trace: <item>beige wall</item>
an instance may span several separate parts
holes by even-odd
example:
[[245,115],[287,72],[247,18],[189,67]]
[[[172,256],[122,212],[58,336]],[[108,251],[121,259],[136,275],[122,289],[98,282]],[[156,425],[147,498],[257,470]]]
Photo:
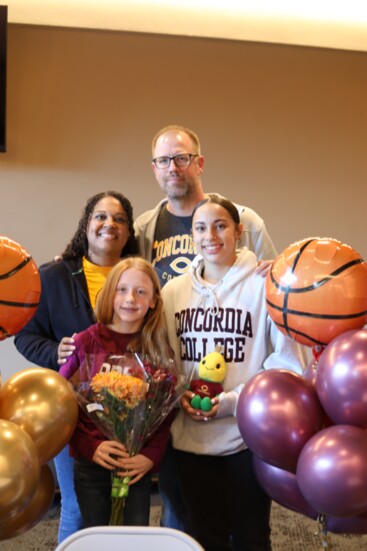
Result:
[[[311,236],[335,237],[351,245],[367,258],[365,211],[367,199],[367,54],[341,51],[165,36],[10,25],[8,40],[8,153],[0,154],[1,216],[0,233],[19,242],[31,252],[38,264],[61,252],[74,232],[85,200],[94,193],[107,189],[117,189],[130,197],[137,215],[155,204],[162,197],[150,167],[150,140],[161,126],[174,122],[192,127],[199,133],[206,160],[204,182],[206,190],[222,192],[230,198],[253,208],[262,216],[279,251],[293,241]],[[16,352],[10,339],[0,343],[0,368],[4,378],[28,365]]]

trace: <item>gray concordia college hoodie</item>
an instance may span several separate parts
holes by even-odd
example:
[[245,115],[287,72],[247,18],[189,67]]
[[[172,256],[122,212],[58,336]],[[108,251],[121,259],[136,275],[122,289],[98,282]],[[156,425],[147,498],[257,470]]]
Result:
[[[305,348],[281,333],[267,314],[265,298],[265,277],[255,273],[257,262],[255,254],[244,248],[237,252],[237,260],[218,284],[210,285],[201,276],[204,264],[200,254],[195,258],[188,272],[168,282],[163,289],[164,312],[171,346],[174,350],[178,366],[189,376],[204,356],[220,346],[227,365],[227,374],[223,384],[224,391],[219,396],[218,415],[208,423],[198,423],[190,419],[183,411],[179,412],[171,427],[173,446],[180,450],[197,454],[224,455],[236,453],[246,447],[238,428],[235,415],[239,395],[245,383],[261,369],[281,368],[301,373],[306,365],[307,357]],[[196,370],[192,378],[198,378]]]

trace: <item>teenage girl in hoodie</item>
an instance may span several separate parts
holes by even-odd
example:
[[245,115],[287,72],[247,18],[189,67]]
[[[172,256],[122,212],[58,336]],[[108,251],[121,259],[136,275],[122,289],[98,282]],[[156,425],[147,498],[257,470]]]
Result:
[[238,251],[236,246],[241,236],[242,228],[237,210],[231,202],[218,196],[211,196],[198,203],[193,213],[192,234],[199,254],[193,262],[189,272],[167,283],[163,290],[164,309],[170,344],[174,350],[177,363],[189,374],[205,355],[220,348],[227,366],[227,374],[223,383],[224,391],[212,400],[212,409],[208,412],[193,409],[190,402],[193,396],[193,391],[187,391],[181,402],[181,409],[171,427],[173,445],[177,452],[180,482],[185,502],[188,508],[194,536],[207,551],[270,551],[270,499],[260,487],[253,472],[252,455],[241,436],[236,421],[236,408],[239,395],[247,380],[262,369],[283,368],[301,373],[306,363],[305,353],[297,343],[280,333],[268,316],[265,301],[265,279],[256,273],[257,261],[256,255],[244,247]]

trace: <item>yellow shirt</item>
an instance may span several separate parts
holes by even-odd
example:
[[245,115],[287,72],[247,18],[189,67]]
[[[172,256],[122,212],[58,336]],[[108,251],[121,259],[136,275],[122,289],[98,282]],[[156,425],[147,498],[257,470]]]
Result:
[[98,294],[100,290],[104,284],[109,273],[113,266],[109,267],[99,266],[92,263],[83,256],[83,268],[84,274],[86,278],[90,301],[94,310],[95,307],[96,299]]

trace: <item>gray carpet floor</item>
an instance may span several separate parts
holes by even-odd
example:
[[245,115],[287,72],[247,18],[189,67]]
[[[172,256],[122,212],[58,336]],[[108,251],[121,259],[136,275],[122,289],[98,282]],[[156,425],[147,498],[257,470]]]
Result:
[[[322,547],[322,539],[318,532],[318,523],[282,507],[274,503],[272,509],[272,539],[273,551],[321,551]],[[0,541],[0,551],[54,551],[57,545],[57,534],[59,518],[59,506],[57,499],[45,518],[32,529],[23,535],[1,542]],[[360,536],[350,535],[329,534],[329,548],[333,551],[367,551],[367,535]],[[159,525],[160,513],[160,507],[154,500],[151,509],[151,525]]]

